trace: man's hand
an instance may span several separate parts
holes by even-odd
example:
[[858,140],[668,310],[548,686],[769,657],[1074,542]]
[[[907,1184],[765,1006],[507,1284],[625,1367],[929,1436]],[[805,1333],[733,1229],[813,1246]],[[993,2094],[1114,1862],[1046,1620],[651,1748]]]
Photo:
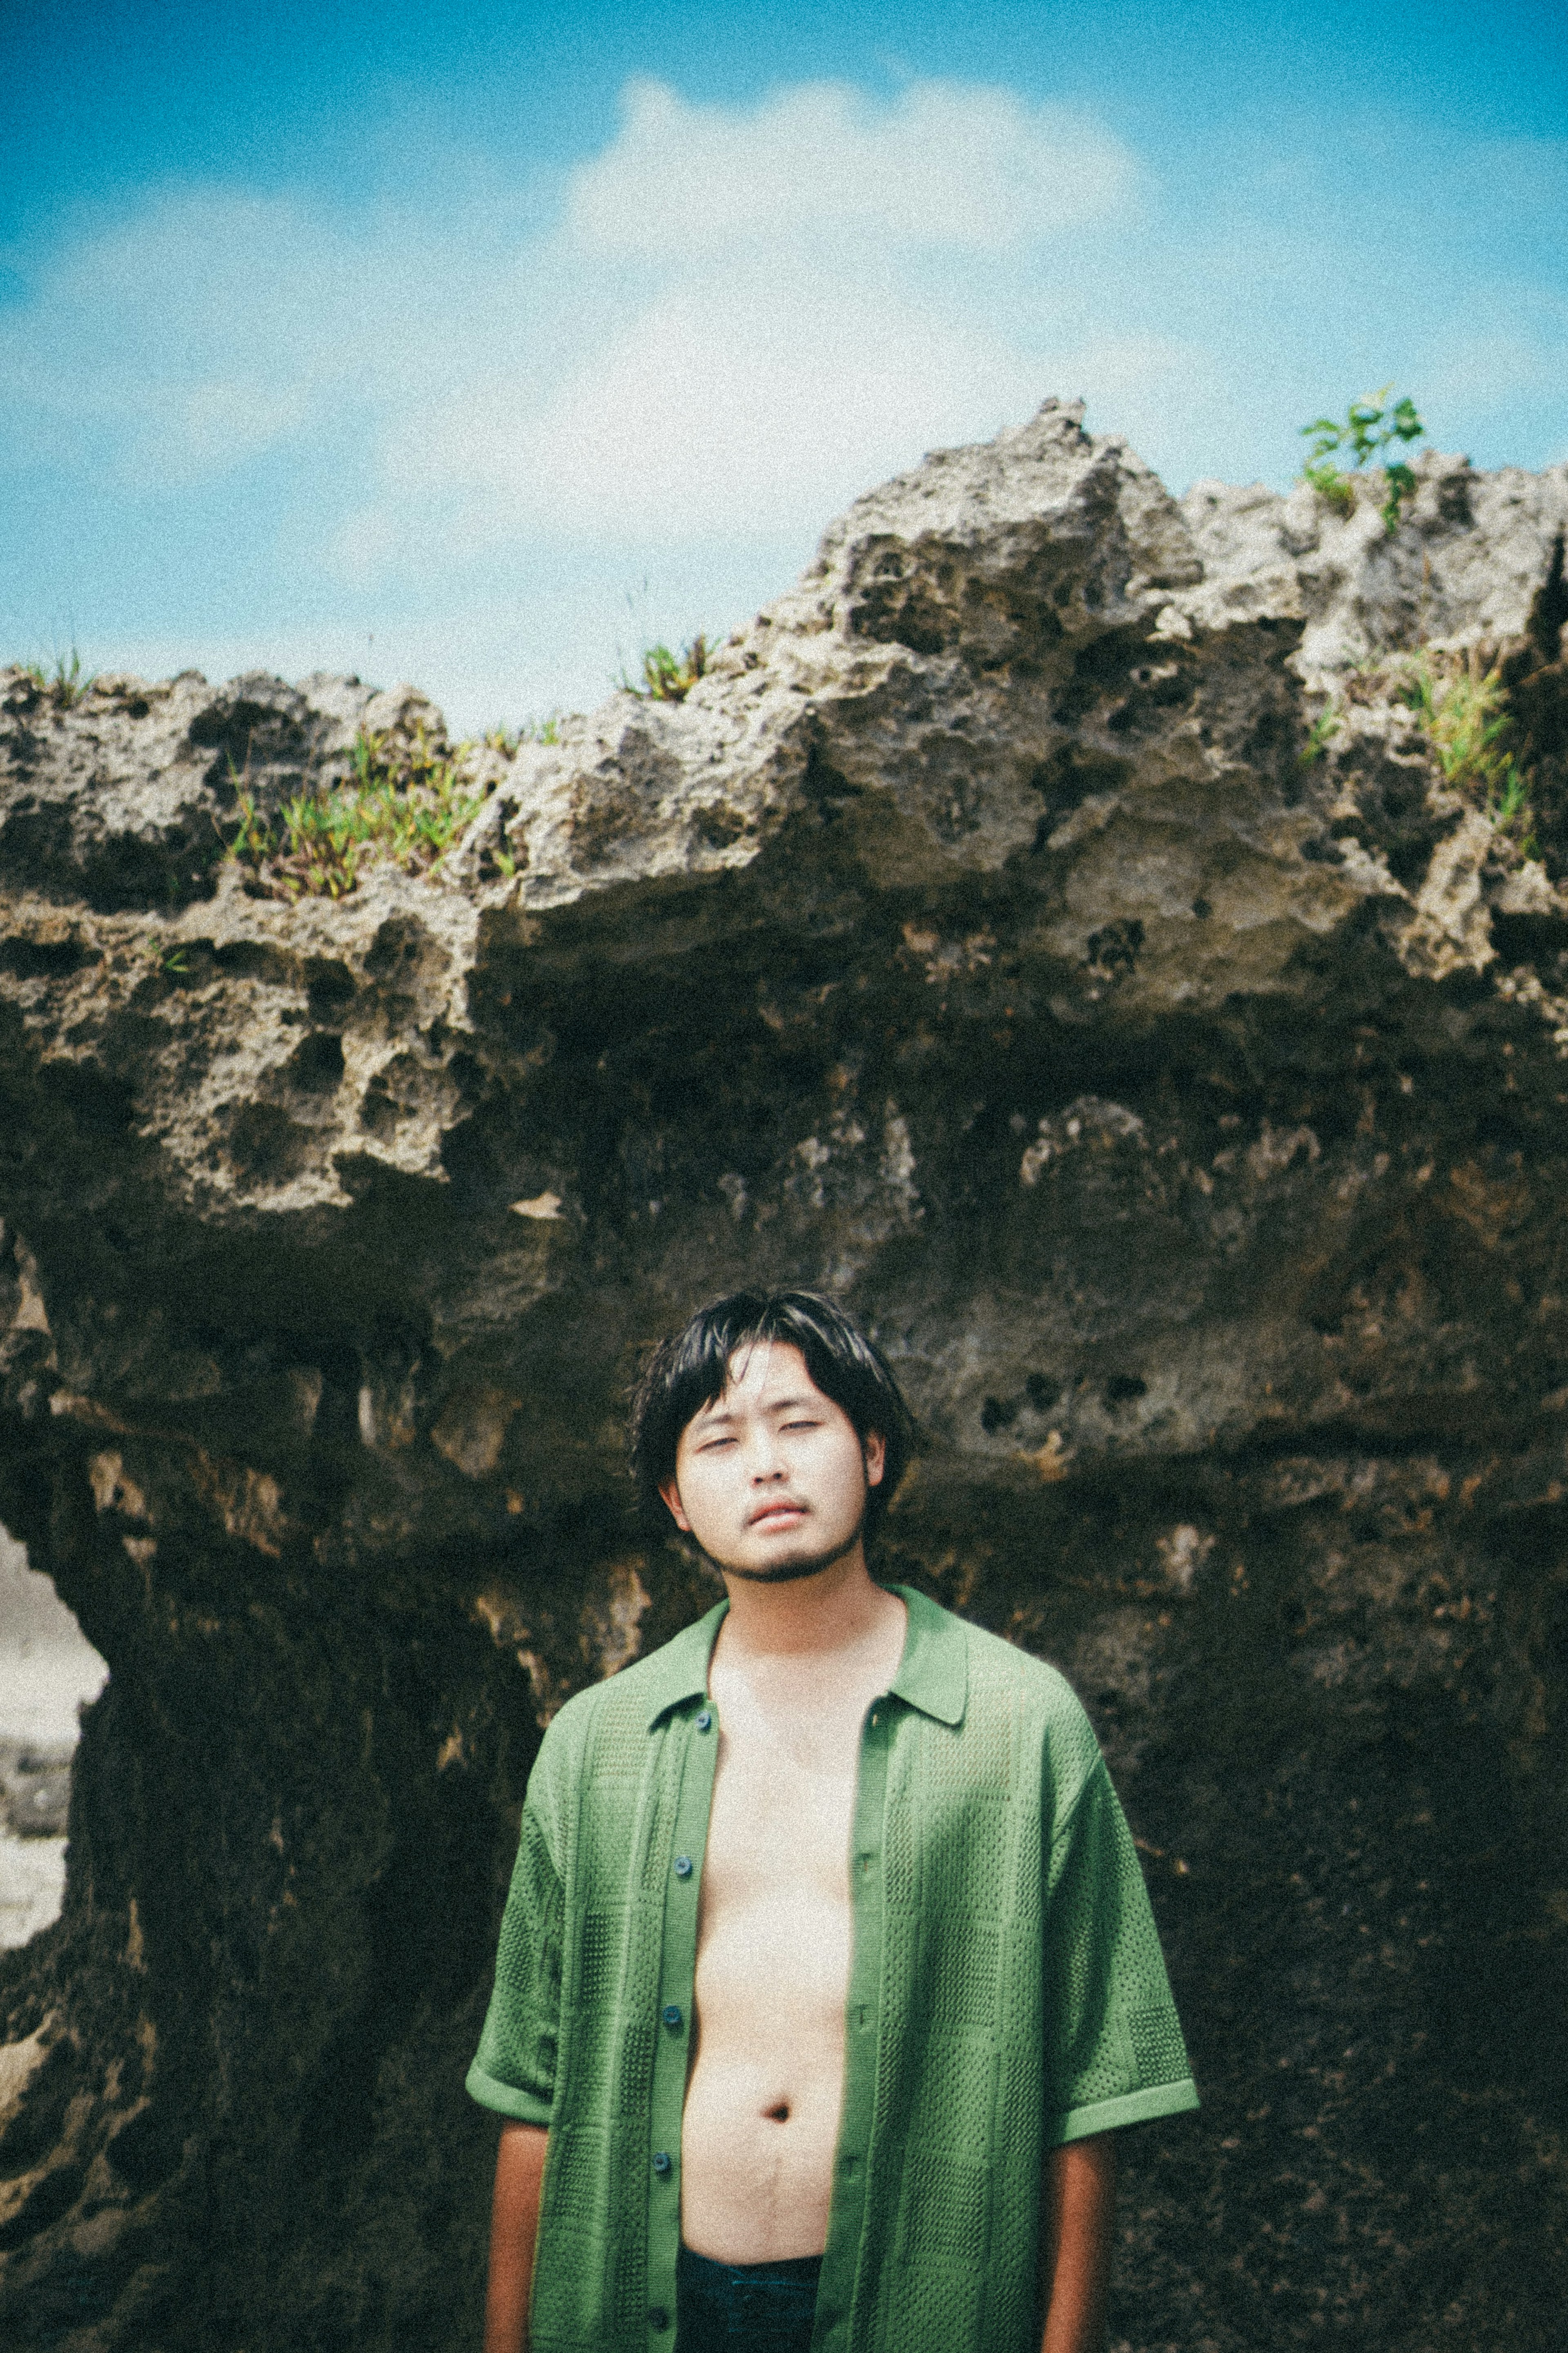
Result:
[[502,2126],[493,2194],[487,2304],[483,2353],[527,2353],[529,2306],[547,2136],[545,2128],[510,2120]]
[[1115,2210],[1116,2158],[1113,2135],[1103,2134],[1068,2143],[1047,2153],[1044,2189],[1042,2275],[1047,2301],[1042,2353],[1101,2353]]

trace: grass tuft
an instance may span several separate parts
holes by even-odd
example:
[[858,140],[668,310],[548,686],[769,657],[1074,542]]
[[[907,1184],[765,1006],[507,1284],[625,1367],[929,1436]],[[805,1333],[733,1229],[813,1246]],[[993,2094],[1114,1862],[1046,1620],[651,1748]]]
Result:
[[293,901],[304,896],[343,897],[355,887],[363,869],[376,859],[388,859],[411,874],[432,872],[478,814],[488,793],[468,772],[472,747],[465,744],[450,754],[433,751],[420,727],[411,742],[360,731],[353,746],[352,780],[293,797],[270,821],[261,816],[242,776],[230,770],[238,797],[235,832],[226,846],[228,858],[250,869],[258,882],[271,894]]
[[1468,662],[1447,675],[1436,675],[1428,659],[1422,655],[1414,664],[1404,693],[1428,740],[1446,783],[1484,809],[1500,829],[1517,835],[1525,856],[1534,855],[1528,779],[1513,754],[1513,722],[1508,708],[1505,686],[1498,667],[1481,668]]
[[705,633],[698,633],[679,656],[661,641],[645,647],[640,659],[640,683],[623,670],[616,682],[621,689],[643,699],[679,702],[682,701],[706,671],[710,655]]
[[37,661],[29,661],[20,666],[39,691],[50,696],[58,709],[70,709],[89,693],[96,682],[95,674],[83,675],[79,650],[73,645],[68,659],[63,655],[57,655],[52,670]]
[[1305,744],[1299,755],[1300,764],[1304,766],[1311,765],[1325,755],[1333,738],[1342,730],[1342,721],[1331,704],[1317,715],[1311,723]]

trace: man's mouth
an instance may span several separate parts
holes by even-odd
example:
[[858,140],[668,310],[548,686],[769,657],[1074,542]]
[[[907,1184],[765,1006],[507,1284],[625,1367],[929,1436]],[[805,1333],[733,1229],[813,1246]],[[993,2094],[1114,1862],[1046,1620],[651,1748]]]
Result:
[[792,1525],[805,1516],[805,1506],[797,1503],[775,1499],[751,1514],[747,1526],[766,1528],[770,1525]]

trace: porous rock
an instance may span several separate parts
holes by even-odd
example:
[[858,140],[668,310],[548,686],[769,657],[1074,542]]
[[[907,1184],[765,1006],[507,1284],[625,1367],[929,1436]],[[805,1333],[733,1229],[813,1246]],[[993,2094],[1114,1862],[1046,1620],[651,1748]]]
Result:
[[[374,866],[342,901],[270,897],[223,852],[241,792],[261,811],[347,772],[357,731],[446,741],[430,705],[339,681],[102,681],[72,704],[19,671],[0,681],[1,1511],[112,1667],[77,1757],[65,1915],[0,1973],[0,2337],[21,2348],[448,2348],[476,2344],[492,2125],[462,2098],[529,1761],[552,1708],[708,1606],[710,1574],[634,1522],[618,1457],[620,1403],[642,1346],[700,1298],[741,1282],[809,1282],[863,1313],[907,1382],[926,1443],[887,1529],[885,1567],[1068,1667],[1098,1721],[1144,1854],[1206,2107],[1131,2137],[1112,2339],[1124,2348],[1548,2348],[1564,2298],[1563,1708],[1568,1658],[1568,1280],[1557,1208],[1568,1173],[1568,894],[1561,888],[1564,473],[1489,475],[1426,459],[1413,512],[1389,533],[1375,482],[1342,515],[1313,496],[1201,484],[1178,504],[1128,448],[1051,402],[1024,428],[927,462],[851,508],[795,589],[736,635],[681,705],[626,696],[508,756],[469,834],[433,877]],[[1540,782],[1535,854],[1438,772],[1400,681],[1416,647],[1503,669]]]

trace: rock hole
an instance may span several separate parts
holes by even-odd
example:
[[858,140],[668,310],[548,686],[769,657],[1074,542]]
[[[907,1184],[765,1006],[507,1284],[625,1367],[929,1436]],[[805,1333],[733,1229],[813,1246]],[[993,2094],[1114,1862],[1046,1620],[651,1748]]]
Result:
[[310,1010],[313,1019],[323,1023],[339,1018],[356,994],[353,976],[341,960],[322,957],[307,958],[304,969]]
[[228,1155],[237,1176],[243,1181],[257,1186],[282,1185],[300,1173],[311,1160],[315,1143],[310,1131],[289,1118],[278,1105],[259,1101],[243,1105],[233,1121],[228,1141]]
[[331,1031],[315,1031],[307,1036],[296,1050],[287,1068],[290,1084],[303,1092],[316,1093],[334,1092],[343,1078],[345,1064],[341,1039]]
[[64,1896],[67,1812],[80,1708],[99,1696],[109,1671],[47,1576],[31,1571],[24,1547],[0,1528],[0,1948],[20,1947],[59,1916]]

